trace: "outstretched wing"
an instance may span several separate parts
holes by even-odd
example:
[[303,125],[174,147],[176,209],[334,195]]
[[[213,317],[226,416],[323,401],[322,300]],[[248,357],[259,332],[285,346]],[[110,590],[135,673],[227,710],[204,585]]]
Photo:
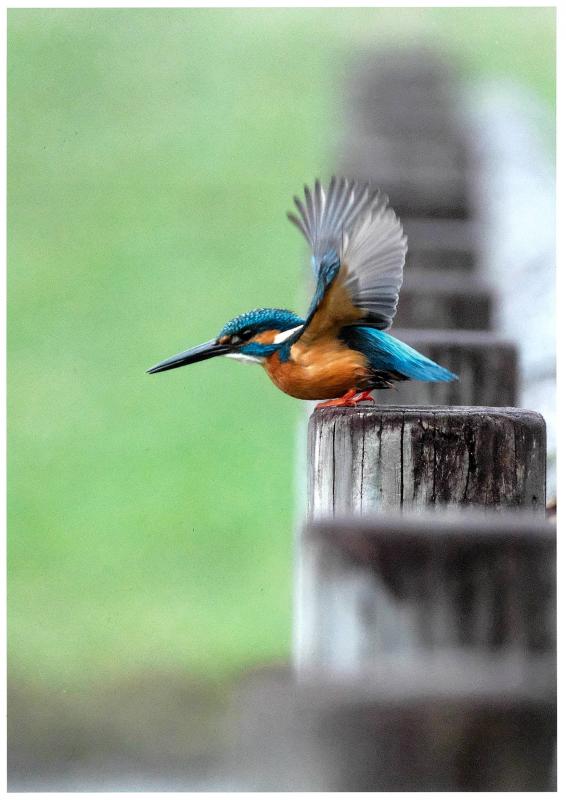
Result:
[[299,229],[308,241],[312,251],[312,264],[316,282],[315,292],[304,326],[295,338],[312,339],[350,324],[363,322],[384,331],[390,327],[396,310],[407,246],[401,223],[388,205],[388,199],[380,190],[355,181],[332,178],[326,193],[317,179],[313,192],[305,186],[305,201],[294,198],[299,215],[289,212],[288,217]]

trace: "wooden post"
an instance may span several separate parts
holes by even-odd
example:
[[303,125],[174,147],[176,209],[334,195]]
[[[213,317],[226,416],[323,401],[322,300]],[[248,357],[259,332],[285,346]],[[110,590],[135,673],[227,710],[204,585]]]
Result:
[[[315,737],[301,740],[296,717],[291,724],[292,738],[308,764],[317,764],[319,785],[290,787],[316,790],[400,791],[553,790],[555,646],[555,531],[544,519],[546,454],[545,425],[541,415],[516,408],[517,362],[515,347],[486,333],[492,326],[492,294],[476,277],[478,231],[470,218],[473,211],[472,149],[451,101],[451,72],[426,52],[401,63],[388,53],[353,76],[347,100],[351,122],[343,137],[338,170],[382,186],[409,234],[407,268],[393,334],[460,375],[459,384],[401,384],[396,391],[374,393],[379,407],[317,410],[310,418],[308,453],[308,526],[298,538],[295,592],[294,663],[303,689],[341,680],[353,703],[331,711],[332,701],[340,695],[336,683],[330,688],[326,707],[303,727]],[[298,698],[298,715],[309,707],[308,691]],[[519,687],[527,690],[532,717],[523,716],[525,698]],[[355,695],[361,685],[367,695]]]
[[458,166],[439,168],[437,164],[421,164],[410,169],[403,163],[391,162],[383,162],[383,148],[378,143],[369,141],[362,144],[351,142],[344,148],[345,154],[339,162],[339,171],[351,177],[374,183],[382,188],[388,195],[392,206],[400,217],[410,217],[437,216],[447,218],[467,218],[470,214],[470,201],[466,176]]
[[456,273],[471,274],[477,265],[477,228],[470,220],[444,219],[422,219],[408,218],[402,220],[404,229],[408,239],[408,248],[405,271],[408,276],[420,273],[440,272],[452,276]]
[[424,139],[422,133],[416,143],[413,137],[407,138],[399,135],[389,136],[364,135],[353,131],[349,137],[351,147],[344,156],[351,169],[357,170],[361,167],[391,182],[398,175],[405,175],[408,180],[420,180],[422,171],[429,173],[434,172],[441,173],[438,178],[455,180],[465,168],[465,152],[460,141],[449,142],[439,137],[432,139]]
[[406,405],[496,406],[511,407],[518,403],[518,357],[516,345],[490,332],[462,330],[411,330],[395,328],[393,332],[395,336],[459,376],[459,380],[447,383],[409,381],[397,384],[390,390],[376,391],[373,396],[379,405]]
[[229,724],[231,790],[248,791],[554,791],[553,758],[555,735],[555,673],[553,659],[541,656],[524,663],[511,655],[501,657],[469,655],[433,660],[423,653],[416,659],[378,665],[372,672],[343,682],[319,672],[296,684],[282,675],[252,676],[236,694]]
[[374,406],[365,408],[323,409],[314,412],[309,420],[308,461],[308,505],[310,518],[380,511],[392,511],[438,505],[469,505],[482,507],[529,508],[545,513],[545,426],[543,418],[535,412],[515,408]]
[[[362,99],[350,103],[351,112],[346,123],[349,135],[355,133],[367,136],[375,136],[395,138],[416,144],[422,139],[428,142],[439,142],[453,148],[462,149],[462,132],[450,109],[445,103],[445,98],[440,99],[431,92],[422,95],[418,99],[413,92],[409,92],[403,98],[374,94],[373,98],[368,97],[364,102],[373,104],[373,108],[361,108]],[[417,99],[445,106],[432,108],[415,104]]]
[[[511,408],[453,407],[374,407],[347,409],[322,409],[313,413],[309,421],[307,506],[309,520],[389,512],[394,513],[466,506],[475,509],[524,509],[543,517],[545,512],[545,425],[541,416],[533,412]],[[347,609],[363,595],[374,603],[375,588],[371,571],[359,572],[347,557],[314,545],[304,534],[298,538],[295,584],[294,656],[299,673],[313,662],[326,663],[320,653],[317,609],[322,601],[336,618],[336,626],[357,638],[356,627],[340,622],[352,618]],[[337,645],[324,636],[328,652],[340,652],[351,666],[350,654],[356,651],[357,645],[342,641]],[[401,630],[400,621],[393,618],[392,630]]]
[[393,332],[398,328],[489,330],[492,326],[492,297],[490,291],[472,276],[462,275],[457,276],[430,273],[428,276],[407,274],[401,291]]
[[[462,376],[459,384],[401,384],[396,391],[374,393],[380,407],[317,410],[310,419],[308,454],[308,528],[298,538],[295,605],[295,664],[303,687],[341,678],[354,697],[356,686],[366,686],[369,696],[356,698],[353,706],[308,722],[307,731],[317,730],[315,753],[322,754],[321,735],[336,744],[318,775],[332,778],[325,785],[299,788],[366,791],[551,790],[554,729],[554,533],[544,521],[546,456],[545,425],[541,415],[511,407],[517,401],[516,348],[485,333],[492,325],[492,296],[474,274],[477,258],[470,146],[450,98],[451,76],[441,63],[424,53],[392,67],[387,56],[354,77],[349,93],[351,127],[344,134],[338,170],[382,186],[404,223],[409,241],[407,268],[393,334]],[[517,686],[523,682],[528,691],[545,686],[539,701],[531,695],[533,718],[522,717],[524,700]],[[353,721],[359,733],[349,742],[340,737]],[[523,734],[546,731],[525,746]],[[298,747],[313,764],[305,739]],[[505,711],[491,715],[506,694]],[[308,696],[300,698],[300,710],[308,708]]]
[[410,514],[313,521],[303,535],[303,556],[308,567],[303,588],[297,659],[301,674],[317,668],[336,674],[355,675],[371,673],[375,666],[393,657],[410,662],[426,655],[443,658],[447,653],[488,654],[512,652],[523,661],[541,653],[555,653],[555,524],[531,512],[452,512]]
[[355,94],[360,85],[368,84],[373,87],[383,87],[385,91],[399,87],[413,86],[418,89],[429,89],[441,90],[453,77],[453,65],[439,55],[438,50],[413,45],[407,48],[383,47],[378,50],[360,54],[355,63],[357,81],[351,85],[351,93]]
[[452,71],[435,56],[423,53],[414,56],[391,51],[381,56],[374,55],[359,58],[351,71],[350,77],[345,88],[348,102],[348,118],[353,118],[359,127],[364,127],[370,132],[390,132],[397,135],[408,129],[406,116],[422,119],[426,123],[418,130],[445,136],[454,115],[454,104],[452,100]]

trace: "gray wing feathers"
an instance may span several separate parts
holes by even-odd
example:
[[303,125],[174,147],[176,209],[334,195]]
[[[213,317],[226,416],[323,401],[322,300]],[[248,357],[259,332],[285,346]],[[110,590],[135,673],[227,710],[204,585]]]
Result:
[[403,275],[403,269],[407,245],[401,224],[392,209],[388,208],[388,199],[380,190],[349,180],[332,178],[326,193],[317,179],[313,192],[305,185],[305,203],[294,197],[299,216],[289,213],[288,217],[299,229],[310,245],[313,256],[313,268],[316,276],[322,257],[333,248],[339,255],[342,268],[346,270],[345,283],[354,304],[367,312],[367,320],[376,327],[386,329],[390,326],[395,313]]

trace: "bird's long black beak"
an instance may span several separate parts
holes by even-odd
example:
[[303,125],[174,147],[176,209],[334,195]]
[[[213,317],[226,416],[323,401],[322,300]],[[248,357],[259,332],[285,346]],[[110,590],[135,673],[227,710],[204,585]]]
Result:
[[173,356],[159,363],[146,371],[150,374],[156,373],[173,369],[228,353],[231,349],[228,345],[220,344],[215,340],[212,340],[196,347]]

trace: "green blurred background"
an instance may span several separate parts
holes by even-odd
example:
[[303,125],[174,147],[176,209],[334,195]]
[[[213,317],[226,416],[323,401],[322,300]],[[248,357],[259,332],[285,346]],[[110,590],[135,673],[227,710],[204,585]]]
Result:
[[340,114],[338,99],[348,60],[362,50],[381,44],[431,43],[455,55],[465,78],[510,78],[528,85],[548,106],[554,103],[555,10],[540,8],[464,9],[237,9],[13,10],[9,12],[9,650],[11,680],[62,692],[153,670],[180,670],[219,680],[253,663],[286,659],[290,651],[292,542],[296,427],[302,404],[278,392],[262,372],[221,359],[160,376],[147,376],[144,370],[163,357],[214,336],[228,318],[257,305],[302,309],[303,245],[284,215],[293,194],[315,176],[329,177]]

